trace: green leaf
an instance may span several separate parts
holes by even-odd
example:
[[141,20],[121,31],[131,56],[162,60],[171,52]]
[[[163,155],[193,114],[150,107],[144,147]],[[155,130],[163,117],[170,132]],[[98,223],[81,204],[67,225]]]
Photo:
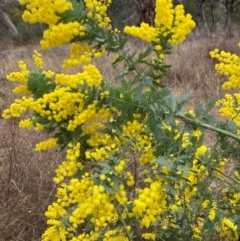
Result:
[[116,81],[120,81],[124,80],[125,73],[121,73],[123,74],[120,74],[116,76],[115,75],[115,79]]
[[101,173],[104,174],[109,174],[111,171],[111,169],[107,168],[103,168],[105,169],[101,170]]
[[98,162],[97,165],[103,167],[111,169],[111,166],[106,162]]
[[198,102],[197,106],[196,104],[195,112],[196,118],[198,118],[202,117],[202,114],[204,110],[203,111],[203,107],[202,103]]
[[177,193],[177,189],[176,191],[171,185],[162,184],[162,187],[169,191],[170,191],[170,192],[174,197]]
[[35,100],[36,99],[40,98],[45,94],[53,92],[56,86],[57,85],[53,82],[51,82],[49,78],[44,74],[42,69],[38,69],[37,71],[33,72],[31,72],[28,76],[27,86],[34,96]]
[[216,104],[216,100],[214,99],[210,101],[207,106],[205,112],[206,114],[215,107]]
[[147,87],[151,87],[152,85],[152,80],[148,78],[147,78],[143,80],[138,88],[138,90],[135,100],[140,101],[142,98],[143,92]]
[[178,165],[177,168],[177,170],[182,171],[182,173],[184,176],[188,176],[189,172],[189,168],[186,166]]
[[164,166],[168,165],[168,159],[164,156],[162,156],[156,159],[156,163],[160,166]]
[[149,47],[144,53],[140,53],[138,58],[138,62],[140,62],[141,63],[143,59],[150,55],[150,54],[152,51],[152,47]]
[[[170,106],[171,112],[176,112],[178,104],[178,97],[176,96],[168,96],[165,98],[164,99],[167,104],[169,108]],[[166,109],[168,113],[170,111],[167,107]]]
[[182,111],[182,109],[185,105],[190,97],[193,95],[194,91],[192,90],[186,94],[178,104],[177,109],[178,112]]
[[84,25],[84,26],[88,34],[90,35],[94,34],[94,31],[91,25],[87,23],[85,24]]
[[99,42],[103,43],[107,40],[105,38],[101,38],[98,37],[95,39]]
[[155,101],[154,103],[149,105],[150,108],[153,112],[156,118],[158,117],[157,112],[159,109],[159,107],[157,103]]
[[111,194],[115,194],[115,190],[111,187],[110,188],[107,184],[103,183],[102,185],[106,191],[110,193]]
[[80,22],[85,19],[86,19],[87,15],[87,13],[85,9],[85,7],[82,1],[77,2],[76,0],[71,0],[71,1],[73,8],[73,9],[65,11],[65,12],[61,14],[56,14],[62,18],[58,21],[61,22],[63,21],[65,23],[77,21]]

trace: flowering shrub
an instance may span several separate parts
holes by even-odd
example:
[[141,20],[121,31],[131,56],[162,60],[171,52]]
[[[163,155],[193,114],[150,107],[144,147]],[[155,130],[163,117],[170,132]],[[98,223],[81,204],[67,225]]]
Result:
[[[215,50],[210,52],[210,56],[219,60],[221,63],[215,65],[215,68],[217,72],[226,76],[230,76],[229,80],[225,82],[222,86],[223,90],[229,90],[233,89],[234,90],[240,87],[240,57],[235,54],[228,53],[224,51],[219,52],[219,51],[220,50],[216,49]],[[240,121],[240,105],[239,107],[240,101],[240,94],[238,93],[234,93],[233,95],[227,94],[226,93],[225,98],[224,98],[218,101],[217,104],[221,106],[220,111],[221,115],[230,119],[235,123],[238,129],[238,135],[240,132],[239,133]],[[240,44],[239,42],[239,46],[240,48]]]
[[[30,71],[22,60],[19,64],[20,71],[9,74],[6,79],[20,84],[12,91],[20,95],[3,114],[3,118],[18,118],[28,111],[30,117],[20,121],[20,128],[33,128],[37,131],[49,133],[51,138],[36,144],[35,151],[44,151],[52,147],[59,151],[66,151],[66,157],[55,171],[54,183],[58,184],[55,202],[49,205],[45,213],[48,226],[42,237],[43,241],[64,240],[74,241],[87,240],[101,240],[105,241],[132,240],[239,240],[240,218],[240,182],[239,167],[229,176],[224,168],[231,158],[239,156],[239,141],[237,117],[228,115],[232,120],[218,123],[209,113],[216,103],[212,102],[205,108],[199,104],[195,110],[184,111],[184,107],[191,93],[180,99],[172,93],[160,80],[166,75],[169,67],[164,64],[164,56],[170,53],[171,46],[180,44],[196,25],[190,15],[185,13],[182,4],[174,8],[171,0],[156,0],[155,27],[143,23],[138,27],[125,27],[125,33],[139,38],[149,43],[149,48],[139,54],[131,53],[124,48],[127,38],[117,30],[112,30],[110,21],[106,13],[111,0],[89,0],[79,1],[49,0],[35,1],[21,0],[21,4],[27,6],[22,18],[30,23],[43,22],[49,25],[43,36],[41,43],[42,48],[47,49],[67,43],[71,43],[69,56],[63,64],[64,68],[86,63],[82,68],[82,72],[71,75],[44,70],[42,57],[36,50],[33,55],[36,68]],[[90,63],[93,58],[99,57],[106,52],[116,52],[113,68],[123,62],[123,70],[116,78],[120,84],[116,87],[105,81],[96,66]],[[205,130],[211,130],[216,136],[210,146],[205,141]],[[228,106],[230,112],[238,113],[239,103],[236,98],[235,105]],[[238,57],[233,56],[234,72],[239,66]],[[227,73],[231,68],[218,68]],[[219,100],[219,104],[224,105],[224,100]],[[222,107],[222,113],[227,113]]]

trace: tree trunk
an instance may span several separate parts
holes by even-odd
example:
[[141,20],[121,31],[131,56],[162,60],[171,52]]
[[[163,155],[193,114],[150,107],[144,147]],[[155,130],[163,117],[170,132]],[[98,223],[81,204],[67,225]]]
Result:
[[4,11],[0,9],[0,24],[2,24],[5,29],[9,32],[15,35],[19,34],[18,33],[18,30],[17,29],[10,19]]
[[181,4],[181,0],[173,0],[172,2],[174,6]]
[[203,28],[205,28],[208,32],[209,34],[209,31],[206,20],[205,16],[204,5],[204,4],[206,0],[194,0],[194,2],[197,12],[197,23],[198,27]]
[[210,5],[210,9],[211,19],[212,20],[211,23],[210,32],[213,33],[215,28],[216,24],[214,13],[214,8],[216,7],[216,3],[215,0],[213,0],[213,2],[210,0],[208,1]]
[[[156,0],[135,0],[136,5],[136,9],[139,21],[139,25],[143,22],[148,23],[150,27],[151,26],[154,26],[155,10],[155,8]],[[173,0],[172,2],[175,6],[181,3],[181,0]]]
[[155,10],[155,0],[135,0],[136,5],[136,9],[139,20],[139,25],[143,22],[144,22],[150,25],[148,26],[154,26]]
[[232,13],[230,12],[228,12],[227,15],[226,27],[225,28],[226,37],[229,38],[233,37],[232,28]]
[[[225,6],[227,13],[227,17],[225,29],[226,37],[229,38],[233,37],[232,28],[232,16],[235,9],[234,4],[235,1],[233,0],[225,0]],[[239,4],[236,4],[236,8],[237,6]]]

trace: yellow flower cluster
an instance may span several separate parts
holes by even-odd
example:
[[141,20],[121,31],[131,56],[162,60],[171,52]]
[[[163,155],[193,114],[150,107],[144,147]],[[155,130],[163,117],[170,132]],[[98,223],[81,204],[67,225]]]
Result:
[[145,165],[149,163],[154,163],[156,158],[153,153],[153,151],[154,150],[150,149],[149,150],[141,154],[139,158],[139,164],[141,165]]
[[86,157],[89,159],[92,158],[96,160],[97,161],[105,161],[109,159],[108,151],[106,150],[108,146],[107,145],[106,149],[102,147],[100,148],[95,148],[94,151],[91,152],[91,154],[88,150],[86,153]]
[[[217,49],[214,50],[210,52],[210,56],[217,59],[220,63],[216,64],[215,67],[216,71],[223,75],[227,76],[229,79],[223,83],[222,88],[224,90],[228,90],[235,89],[240,87],[240,57],[235,54],[232,54],[228,52],[222,51],[221,52]],[[224,117],[226,117],[232,120],[236,125],[239,129],[240,125],[240,94],[236,93],[232,94],[234,95],[229,94],[225,94],[225,98],[219,100],[216,104],[217,106],[221,106],[219,110],[220,114]],[[239,134],[240,132],[238,128],[237,134]]]
[[193,185],[197,184],[199,181],[203,180],[205,176],[203,175],[205,171],[205,169],[204,165],[199,165],[197,159],[194,159],[193,161],[193,165],[189,172],[189,174],[187,178],[189,182],[190,182],[192,186]]
[[195,130],[194,130],[191,132],[184,132],[182,135],[182,148],[184,148],[184,149],[188,147],[192,146],[192,138],[197,138],[195,139],[199,140],[202,134],[201,130],[197,129]]
[[[234,95],[227,94],[226,93],[225,98],[221,99],[218,101],[217,101],[216,105],[221,107],[219,110],[220,114],[224,117],[226,117],[234,121],[234,122],[239,129],[240,125],[240,94],[236,93],[232,94]],[[239,135],[239,131],[238,129],[238,133]]]
[[153,134],[151,133],[146,134],[145,131],[146,126],[142,123],[135,119],[136,120],[131,121],[127,121],[127,123],[123,125],[122,124],[121,130],[122,128],[122,139],[123,143],[126,143],[130,141],[128,140],[134,140],[136,141],[135,146],[136,150],[140,151],[144,151],[147,152],[151,147],[151,141],[153,138]]
[[[92,147],[96,147],[98,150],[99,151],[95,150],[96,154],[104,154],[104,156],[106,152],[113,154],[118,150],[118,145],[120,145],[120,141],[117,137],[111,138],[110,135],[97,131],[99,127],[100,128],[104,129],[105,128],[103,124],[101,123],[93,123],[90,125],[86,126],[83,131],[84,134],[89,135],[91,134],[91,136],[88,140],[87,143]],[[87,150],[85,154],[87,159],[90,159],[91,157],[91,152]],[[102,147],[98,148],[99,144],[103,145],[104,147],[105,148]],[[102,110],[99,114],[101,115],[103,114]],[[99,156],[96,160],[100,160],[102,159],[97,159],[99,158]]]
[[78,170],[82,170],[84,167],[82,163],[81,163],[79,159],[80,153],[80,144],[79,141],[76,145],[72,145],[70,142],[68,145],[67,153],[66,158],[58,167],[55,171],[56,176],[54,177],[54,181],[55,183],[59,183],[63,181],[65,177],[70,177],[74,176],[77,172]]
[[58,143],[58,139],[56,138],[49,138],[48,140],[39,142],[36,146],[35,149],[35,151],[39,152],[47,150],[53,148],[57,147]]
[[173,25],[174,18],[174,14],[175,10],[174,10],[172,1],[170,0],[158,0],[159,1],[156,1],[155,13],[156,11],[155,20],[155,24],[159,29],[158,28],[159,33],[164,34],[171,30]]
[[[129,240],[126,236],[125,230],[124,230],[120,228],[117,229],[113,230],[111,230],[107,231],[104,235],[103,241],[127,241]],[[127,229],[130,230],[130,226],[128,226]]]
[[36,50],[35,49],[33,53],[34,65],[38,68],[42,68],[43,66],[43,62],[41,54]]
[[74,131],[77,127],[78,126],[82,125],[82,124],[91,122],[97,118],[98,117],[100,117],[97,115],[96,106],[97,102],[96,101],[92,104],[89,104],[86,109],[83,109],[83,101],[82,103],[75,114],[73,118],[74,119],[69,120],[69,123],[67,129],[71,131]]
[[70,49],[69,58],[65,59],[63,64],[63,68],[68,68],[73,67],[77,65],[79,65],[83,63],[87,63],[91,62],[92,56],[92,47],[87,43],[72,43]]
[[154,23],[155,21],[155,25],[153,28],[146,23],[141,23],[140,27],[131,26],[133,27],[126,26],[124,29],[125,33],[141,39],[149,43],[153,43],[157,45],[156,49],[162,57],[161,49],[163,48],[159,45],[161,36],[166,37],[171,34],[171,37],[169,41],[172,45],[177,45],[184,41],[187,34],[189,34],[194,27],[195,27],[195,23],[192,19],[190,14],[185,15],[183,5],[177,5],[175,9],[173,7],[172,0],[156,0],[156,6],[155,11],[156,13]]
[[[41,98],[34,101],[30,96],[30,98],[22,97],[22,99],[16,99],[14,103],[10,107],[10,108],[4,111],[3,116],[5,118],[16,117],[20,117],[22,113],[28,110],[32,110],[38,113],[43,117],[46,117],[50,120],[54,119],[56,122],[60,122],[66,119],[73,115],[73,120],[69,120],[68,129],[73,130],[77,127],[75,126],[87,123],[95,118],[97,114],[95,108],[96,103],[90,104],[85,111],[83,110],[84,100],[87,96],[87,93],[71,92],[71,88],[76,88],[77,85],[84,85],[84,82],[88,83],[89,87],[96,86],[100,86],[102,78],[100,72],[92,65],[83,67],[84,71],[75,75],[68,75],[60,74],[56,75],[56,83],[63,85],[69,85],[67,87],[63,87],[57,86],[53,92],[46,94]],[[20,62],[21,69],[24,68],[21,73],[13,73],[7,77],[9,79],[18,82],[26,82],[26,74],[29,72],[25,69],[25,65]],[[104,109],[102,111],[104,118],[109,116],[108,111]],[[40,61],[38,58],[38,63]],[[99,119],[99,112],[98,117]]]
[[69,58],[66,58],[62,66],[64,69],[73,67],[85,63],[89,63],[91,62],[93,58],[100,58],[105,52],[105,50],[103,46],[101,49],[97,50],[91,46],[87,43],[72,43],[70,49]]
[[10,105],[9,109],[5,109],[2,115],[4,119],[9,119],[13,117],[15,118],[19,118],[23,113],[27,111],[29,107],[33,105],[34,101],[33,98],[29,98],[23,97],[20,99],[15,99],[15,102]]
[[[73,10],[73,6],[70,1],[62,0],[56,0],[52,1],[44,0],[41,1],[37,0],[20,0],[21,5],[26,5],[26,9],[23,14],[23,19],[28,22],[32,24],[37,22],[49,24],[50,26],[55,24],[59,21],[60,17],[57,15],[67,11],[68,10]],[[107,10],[111,3],[111,0],[103,0],[99,1],[95,0],[84,0],[85,5],[88,13],[88,17],[93,18],[98,23],[101,28],[110,26],[110,19],[107,15]]]
[[138,194],[138,196],[133,202],[133,204],[132,215],[138,219],[140,219],[141,225],[146,228],[149,228],[151,224],[157,222],[161,215],[167,203],[166,200],[166,195],[159,181],[153,181],[150,185],[150,186],[143,189],[141,189],[137,190]]
[[40,41],[41,47],[45,50],[47,50],[55,46],[60,46],[66,43],[68,43],[72,41],[76,36],[80,36],[80,37],[85,35],[85,28],[83,25],[76,21],[73,22],[65,23],[60,23],[56,25],[52,25],[48,28],[50,29],[45,30],[43,36],[43,40]]
[[196,154],[196,158],[199,158],[205,154],[208,150],[207,146],[203,145],[201,145],[201,146],[197,148],[196,152],[195,156]]
[[156,2],[156,10],[155,25],[157,29],[157,34],[160,35],[166,36],[171,33],[172,33],[171,40],[170,38],[170,43],[174,45],[177,45],[181,43],[185,40],[186,35],[190,33],[193,28],[195,27],[195,23],[192,19],[192,17],[189,13],[185,15],[184,8],[182,4],[178,5],[174,8],[171,0],[159,0],[157,1]]
[[[79,126],[87,123],[86,131],[90,128],[89,124],[96,119],[106,119],[110,118],[110,113],[108,109],[104,108],[100,108],[96,109],[97,101],[94,101],[85,107],[85,99],[88,98],[88,92],[86,91],[81,92],[77,85],[86,85],[90,88],[94,87],[100,87],[102,80],[102,76],[95,66],[91,65],[83,66],[83,72],[75,75],[71,75],[57,74],[55,77],[56,88],[52,92],[44,94],[42,97],[35,100],[31,96],[28,98],[24,96],[12,103],[10,107],[4,111],[3,116],[4,118],[8,119],[12,117],[19,118],[25,111],[32,111],[38,114],[41,118],[45,118],[49,121],[53,121],[57,123],[62,123],[69,131],[73,131]],[[67,161],[62,163],[62,164],[57,170],[55,181],[59,182],[63,180],[65,176],[72,176],[79,169],[83,168],[82,164],[78,163],[79,151],[80,146],[72,147],[69,146],[69,156],[67,153]],[[20,61],[19,66],[22,72],[15,72],[7,76],[9,80],[22,84],[22,82],[27,89],[27,76],[29,72],[24,62]],[[35,128],[35,130],[40,131],[44,130],[45,126],[39,122],[34,118],[23,120],[18,124],[22,128]],[[48,141],[41,142],[36,145],[36,151],[43,151],[57,146],[57,139],[51,137]],[[35,51],[34,54],[35,65],[40,68],[43,64],[40,53]],[[49,71],[44,73],[50,77],[54,76],[54,72]],[[93,132],[96,132],[98,125],[96,125]],[[114,142],[110,141],[109,143],[113,146]],[[99,144],[94,140],[96,146]]]
[[179,123],[177,119],[175,122],[175,125],[174,126],[168,125],[167,124],[163,122],[162,125],[162,130],[167,134],[173,133],[172,134],[174,135],[173,139],[176,140],[179,138],[180,138],[180,134],[178,129],[179,127]]
[[[232,195],[231,194],[230,201],[232,205],[233,203],[233,206],[237,206],[235,205],[240,204],[240,193],[239,191],[237,192]],[[234,177],[235,177],[237,182],[238,182],[239,185],[240,183],[240,173],[238,171],[234,171]]]
[[132,121],[128,121],[125,126],[124,124],[122,127],[122,131],[124,135],[125,134],[128,137],[136,137],[137,135],[140,131],[144,131],[144,125],[141,123],[140,123],[136,120]]
[[93,85],[99,88],[102,82],[102,76],[98,69],[97,70],[96,66],[89,64],[90,65],[83,66],[83,72],[78,72],[80,73],[70,75],[66,74],[56,74],[55,81],[57,84],[65,86],[72,88],[76,88],[79,85],[84,85],[85,81],[89,87],[93,87]]
[[214,220],[216,216],[217,204],[218,203],[214,202],[213,201],[212,206],[209,212],[209,216],[208,216],[211,221],[215,221]]
[[[115,136],[114,138],[111,138],[110,135],[102,133],[97,131],[98,128],[104,128],[104,125],[99,123],[94,123],[85,127],[84,132],[86,134],[91,134],[91,136],[88,140],[89,145],[96,148],[92,151],[86,151],[85,155],[87,159],[93,158],[97,161],[105,161],[109,159],[108,153],[111,153],[112,155],[118,151],[119,147],[125,145],[130,141],[134,140],[135,144],[132,148],[142,152],[141,156],[139,158],[140,164],[143,165],[148,163],[154,163],[155,158],[152,152],[151,145],[151,141],[153,137],[153,133],[145,134],[144,131],[144,125],[140,123],[136,120],[132,121],[129,121],[121,127],[122,133],[121,140]],[[116,171],[120,173],[124,167],[123,163],[121,161],[118,166],[115,167]],[[103,117],[100,111],[97,115],[103,118],[110,117],[110,115],[104,116]],[[100,142],[103,146],[100,148],[98,148]]]
[[237,88],[240,86],[240,57],[235,54],[232,54],[228,52],[221,51],[221,53],[218,49],[214,49],[216,50],[210,52],[210,56],[213,58],[216,58],[220,63],[215,65],[215,67],[216,71],[223,75],[228,76],[230,76],[228,80],[222,85],[223,90],[228,90],[232,89]]
[[33,122],[31,118],[23,120],[22,119],[19,123],[19,127],[24,129],[24,128],[28,129],[29,128],[33,128],[34,127]]
[[192,238],[195,240],[201,240],[199,241],[203,240],[202,233],[202,229],[203,225],[200,221],[199,224],[191,225],[192,231],[193,233]]
[[207,208],[210,202],[208,199],[203,202],[202,201],[202,206],[205,210]]
[[146,240],[155,240],[156,238],[156,234],[154,233],[144,233],[143,235],[142,233],[142,238],[144,238]]
[[59,18],[58,14],[60,14],[68,10],[72,9],[72,5],[71,2],[64,0],[53,0],[55,1],[44,0],[38,1],[40,0],[20,0],[20,4],[22,5],[26,5],[26,9],[23,14],[22,16],[23,20],[32,24],[39,22],[41,23],[45,23],[49,25],[53,25],[57,23],[60,18]]
[[[171,36],[170,43],[173,45],[178,45],[183,42],[188,34],[191,33],[192,29],[195,27],[195,23],[192,19],[192,16],[189,14],[185,14],[183,5],[179,4],[181,5],[177,5],[175,9],[175,18],[174,20],[172,29],[170,31],[174,34]],[[161,18],[161,13],[159,14],[160,18]]]
[[[23,19],[31,24],[37,22],[49,24],[49,28],[44,31],[43,38],[40,42],[41,46],[45,51],[55,46],[60,46],[66,43],[71,43],[75,39],[82,39],[89,35],[92,30],[89,30],[95,27],[89,25],[88,17],[92,19],[97,23],[99,28],[106,28],[111,31],[111,23],[110,19],[107,15],[107,10],[112,0],[103,0],[99,1],[95,0],[84,0],[83,2],[87,15],[84,19],[72,21],[59,18],[61,14],[68,11],[68,14],[72,14],[76,17],[76,13],[71,13],[71,11],[80,11],[77,9],[73,9],[79,5],[65,0],[58,0],[50,1],[46,0],[42,1],[36,0],[32,1],[26,0],[21,0],[21,5],[26,5],[26,9],[23,14]],[[96,58],[101,57],[104,52],[105,52],[104,45],[97,49],[91,47],[86,43],[82,45],[77,42],[71,44],[70,54],[69,58],[64,61],[63,68],[68,68],[91,61],[93,57]]]
[[127,186],[131,187],[132,186],[135,184],[135,180],[134,177],[130,171],[126,172],[126,179],[127,181],[126,182]]
[[27,77],[30,72],[27,68],[27,66],[25,62],[23,61],[19,61],[19,67],[20,71],[18,72],[13,72],[5,77],[9,81],[14,82],[18,82],[19,84],[19,86],[15,87],[13,90],[14,93],[17,94],[19,93],[30,94],[26,85],[27,79],[28,79]]
[[111,28],[110,24],[111,22],[110,18],[107,15],[107,10],[110,5],[112,1],[110,0],[99,0],[101,1],[93,0],[84,0],[86,7],[88,11],[87,15],[95,20],[98,24],[100,28]]
[[[57,193],[57,201],[47,207],[48,209],[45,214],[48,220],[52,220],[48,223],[52,226],[47,229],[43,235],[43,241],[51,240],[55,240],[54,238],[60,237],[61,227],[66,229],[66,232],[63,232],[63,237],[61,240],[72,237],[70,240],[96,240],[100,235],[98,231],[102,228],[106,228],[108,225],[112,225],[116,223],[118,219],[118,214],[116,211],[112,202],[114,200],[114,196],[105,191],[103,186],[98,186],[94,184],[89,173],[85,173],[81,180],[73,178],[68,185],[64,184],[59,187]],[[88,223],[95,226],[94,230],[88,233],[83,231],[78,235],[75,234],[77,230],[83,223]],[[113,240],[109,238],[113,236],[124,238],[122,231],[120,234],[112,232],[110,230],[105,233],[105,240]],[[68,224],[65,228],[64,222],[59,222],[59,220],[64,220],[68,222]],[[68,213],[66,211],[67,208],[72,208],[72,211]],[[57,230],[53,235],[52,231],[53,229]]]
[[[9,75],[7,79],[20,83],[15,92],[20,93],[28,92],[29,98],[24,96],[14,102],[3,114],[3,118],[20,117],[24,112],[31,111],[35,115],[20,122],[19,126],[23,128],[34,128],[38,131],[61,131],[55,135],[59,138],[51,138],[36,145],[36,151],[43,151],[50,148],[66,146],[66,157],[58,167],[55,172],[54,182],[59,184],[55,202],[48,206],[46,213],[48,227],[42,237],[43,241],[55,240],[84,241],[94,241],[100,239],[104,241],[123,241],[135,234],[135,230],[130,229],[135,225],[141,232],[138,237],[145,240],[152,240],[161,239],[161,235],[171,230],[179,230],[182,221],[178,218],[186,215],[193,223],[189,228],[193,239],[200,240],[204,219],[212,222],[218,220],[219,203],[202,197],[200,191],[206,187],[202,184],[208,185],[208,189],[203,191],[212,192],[211,186],[205,182],[209,174],[205,160],[211,157],[211,150],[201,142],[202,132],[198,129],[183,129],[177,120],[171,125],[162,121],[158,129],[159,133],[155,133],[150,122],[149,111],[144,115],[137,112],[131,113],[114,129],[114,125],[118,116],[122,117],[122,110],[118,110],[118,106],[113,104],[109,90],[102,81],[102,76],[96,67],[92,65],[84,66],[82,72],[77,74],[56,74],[51,71],[43,71],[43,62],[39,53],[35,51],[34,56],[35,65],[47,79],[46,92],[31,96],[27,87],[29,72],[24,62],[19,63],[20,71]],[[175,45],[180,44],[195,25],[189,14],[185,15],[183,6],[179,5],[174,9],[171,0],[156,0],[156,15],[154,28],[142,22],[140,27],[126,27],[125,32],[153,44],[156,51],[162,59],[161,36],[169,38],[169,43]],[[67,1],[53,0],[50,5],[54,10],[47,11],[46,1],[34,1],[21,0],[22,4],[26,5],[25,18],[29,21],[41,21],[50,25],[44,34],[44,38],[41,43],[45,49],[80,39],[91,32],[87,25],[90,21],[70,21],[58,22],[58,15],[67,10],[72,10],[73,6]],[[104,47],[99,51],[86,44],[72,43],[69,58],[64,63],[64,67],[70,67],[90,61],[92,57],[99,57],[104,51]],[[106,14],[107,8],[111,2],[110,0],[84,0],[88,18],[93,18],[99,27],[110,28],[110,21]],[[216,229],[222,237],[238,240],[237,227],[230,219],[225,218],[217,222],[220,226]],[[217,171],[221,171],[227,161],[215,159],[210,165]],[[240,198],[239,193],[233,193],[230,202],[233,206],[238,204]],[[195,205],[199,205],[204,211],[200,213],[204,218],[198,216]],[[118,100],[124,102],[125,93],[118,93]],[[240,112],[230,99],[228,106],[234,107],[236,111]],[[236,103],[240,104],[240,95],[235,95]],[[127,226],[129,221],[134,220],[133,226]],[[42,16],[38,16],[44,8],[46,11]],[[144,94],[151,95],[149,87]],[[194,118],[194,111],[188,112]],[[48,19],[47,12],[52,19]],[[59,10],[62,3],[63,9]],[[171,149],[166,147],[171,144]],[[219,102],[222,106],[225,102]],[[53,88],[47,89],[48,85]],[[36,15],[36,19],[31,18]]]
[[227,240],[232,241],[238,240],[239,236],[238,230],[237,229],[237,225],[234,224],[231,220],[227,218],[223,218],[223,220],[221,222],[221,227],[217,229],[220,233],[220,237],[228,238],[227,239]]
[[[13,89],[13,93],[17,94],[21,94],[30,95],[31,93],[28,88],[26,84],[27,84],[28,76],[30,73],[30,72],[27,68],[27,66],[25,62],[21,60],[20,62],[19,60],[19,67],[20,71],[18,72],[13,72],[6,77],[8,81],[20,83],[19,84],[19,85]],[[34,64],[36,67],[41,69],[43,66],[43,62],[41,54],[38,51],[34,50],[33,54]],[[49,70],[50,71],[43,71],[44,74],[49,78],[53,77],[55,74],[54,72]]]
[[[111,174],[103,174],[99,175],[99,179],[103,185],[97,186],[91,180],[91,174],[84,175],[82,179],[73,181],[77,187],[72,187],[72,184],[64,186],[68,191],[62,191],[59,187],[58,194],[58,205],[61,204],[58,208],[60,213],[61,208],[67,209],[76,203],[82,203],[79,207],[73,209],[73,213],[68,214],[64,213],[61,217],[52,215],[54,221],[49,222],[50,228],[45,232],[44,237],[49,237],[53,226],[59,230],[56,235],[60,236],[60,231],[64,228],[59,226],[58,220],[69,220],[71,226],[66,228],[65,235],[73,235],[73,240],[84,240],[87,236],[89,240],[93,240],[93,237],[98,237],[99,233],[95,230],[101,230],[107,226],[109,227],[108,213],[104,216],[98,216],[92,215],[90,221],[88,219],[88,215],[95,213],[96,203],[103,203],[101,195],[105,196],[104,202],[103,211],[98,210],[98,215],[106,212],[105,205],[112,206],[111,212],[115,213],[114,214],[111,221],[118,222],[119,218],[118,214],[115,210],[112,201],[115,200],[121,205],[125,206],[132,205],[132,208],[128,210],[128,217],[139,219],[142,226],[148,228],[155,223],[159,222],[161,217],[161,221],[167,225],[168,221],[170,226],[175,225],[166,219],[162,219],[166,210],[169,196],[165,193],[165,189],[162,187],[162,183],[166,185],[168,182],[163,179],[157,181],[153,175],[151,180],[144,182],[150,186],[136,189],[136,195],[135,199],[129,199],[129,195],[123,184],[119,186],[119,191],[114,194],[105,191],[104,185],[106,184],[114,188],[114,183],[112,180],[112,171]],[[94,136],[89,143],[94,149],[85,152],[87,158],[93,158],[101,161],[101,156],[105,162],[109,159],[108,153],[114,154],[120,146],[117,147],[113,142],[123,145],[119,140],[111,139],[109,135],[97,131],[100,126],[104,127],[104,123],[93,123],[86,126],[84,133],[94,133]],[[76,152],[79,146],[69,146],[69,158],[60,165],[56,172],[55,182],[61,183],[64,177],[74,175],[78,169],[82,170],[82,166],[77,167],[75,162],[68,166],[67,162],[75,161],[79,156],[79,152]],[[122,126],[123,138],[133,138],[138,142],[146,139],[147,143],[153,140],[148,136],[144,138],[144,126],[135,120],[131,122],[129,121]],[[132,172],[126,171],[129,160],[123,158],[114,168],[119,177],[123,177],[127,182],[128,187],[134,185],[135,181]],[[205,168],[200,167],[195,160],[187,178],[192,185],[196,185],[202,179]],[[107,231],[104,235],[105,240],[124,240],[126,235],[117,229]],[[95,228],[90,234],[82,233],[78,235],[72,234],[85,222],[91,222]],[[184,193],[184,199],[187,204],[191,199],[197,192],[197,187],[191,188],[190,186],[185,188]],[[177,200],[176,205],[171,205],[172,211],[181,210],[184,203],[182,202],[181,193],[178,191],[174,198]],[[205,146],[200,146],[196,151],[196,156],[199,158],[206,153],[207,149]],[[142,161],[142,165],[154,165],[155,156],[151,153],[152,157],[146,157],[146,161]],[[147,240],[155,237],[156,233],[145,233],[142,237]],[[197,130],[191,134],[199,137],[202,133]],[[172,127],[169,129],[167,125],[163,125],[163,130],[173,131]],[[90,180],[92,184],[89,192],[85,182],[89,183]],[[82,187],[80,183],[83,183],[85,194],[78,189]],[[86,199],[78,201],[78,195]],[[48,211],[46,214],[51,221],[50,213]],[[195,226],[196,236],[199,228]],[[99,149],[99,144],[105,144]],[[183,188],[180,181],[179,188]],[[151,148],[148,150],[152,153],[153,149]],[[174,160],[172,156],[169,160]],[[138,161],[141,162],[141,156]],[[48,210],[52,209],[51,205]],[[142,135],[140,139],[137,138]]]
[[140,27],[132,26],[127,26],[124,28],[124,32],[129,35],[131,35],[135,37],[139,38],[146,42],[150,43],[154,41],[155,42],[159,41],[158,40],[157,37],[157,33],[155,28],[150,26],[146,23],[144,23],[144,22],[140,24]]

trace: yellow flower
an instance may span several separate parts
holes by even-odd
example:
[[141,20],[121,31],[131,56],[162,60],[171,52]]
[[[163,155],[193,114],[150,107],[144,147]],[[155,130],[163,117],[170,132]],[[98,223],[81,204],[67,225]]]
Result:
[[207,208],[210,202],[209,200],[205,200],[202,204],[202,206],[205,210]]
[[[125,33],[141,39],[149,43],[156,43],[155,49],[159,52],[163,48],[159,44],[160,40],[160,36],[166,37],[167,35],[172,34],[172,38],[168,42],[174,45],[181,43],[185,39],[186,35],[190,33],[193,28],[195,27],[195,23],[192,19],[190,14],[185,15],[183,5],[177,5],[175,9],[174,8],[171,0],[156,0],[155,17],[155,27],[152,27],[145,23],[141,23],[140,27],[131,26],[133,27],[126,26],[124,29]],[[160,58],[161,60],[164,56],[163,57],[161,53]]]
[[20,4],[22,5],[26,5],[26,9],[23,14],[22,16],[23,20],[28,22],[31,24],[38,22],[47,23],[45,24],[51,25],[56,24],[59,19],[60,19],[58,15],[59,14],[71,9],[72,9],[72,5],[70,2],[63,0],[50,1],[46,0],[39,1],[37,0],[20,0]]
[[196,154],[196,157],[199,157],[205,154],[208,150],[207,146],[203,145],[201,145],[201,146],[197,148],[196,152],[195,156]]
[[212,208],[210,209],[209,214],[208,216],[211,221],[213,221],[215,219],[217,207],[217,203],[214,201],[212,204]]
[[44,151],[48,149],[50,149],[56,147],[57,147],[58,139],[56,138],[49,138],[48,140],[40,142],[37,145],[36,143],[35,151],[39,152]]

